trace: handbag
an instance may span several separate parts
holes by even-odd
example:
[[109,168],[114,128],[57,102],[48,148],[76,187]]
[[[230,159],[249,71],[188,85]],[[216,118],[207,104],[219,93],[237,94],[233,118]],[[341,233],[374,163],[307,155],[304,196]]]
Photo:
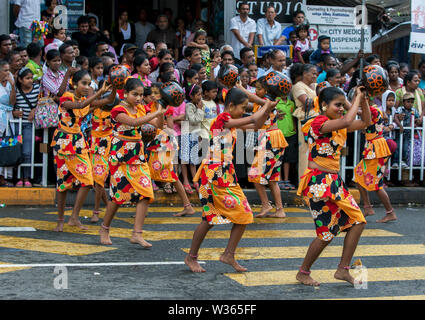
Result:
[[35,112],[34,119],[35,129],[43,129],[53,127],[57,127],[59,122],[58,111],[58,105],[50,95],[50,92],[47,97],[42,96],[43,90],[41,86],[38,101]]
[[[0,138],[0,167],[6,167],[17,166],[24,162],[23,153],[23,140],[22,135],[12,135],[6,136],[6,129],[3,134]],[[13,131],[9,122],[9,127],[11,134]]]
[[305,115],[303,120],[300,120],[301,125],[303,125],[311,119],[317,116],[316,112],[310,115],[310,110],[314,108],[314,100],[309,98],[307,98],[305,102]]

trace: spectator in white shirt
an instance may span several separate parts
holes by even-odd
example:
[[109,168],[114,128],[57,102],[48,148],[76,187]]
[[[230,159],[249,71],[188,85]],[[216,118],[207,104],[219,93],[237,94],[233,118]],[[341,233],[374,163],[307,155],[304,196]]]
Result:
[[249,5],[245,2],[241,2],[238,7],[239,16],[233,17],[230,21],[230,29],[232,32],[232,47],[235,54],[235,57],[239,59],[239,54],[240,50],[244,47],[252,48],[255,38],[256,28],[256,24],[254,20],[248,17],[249,9],[250,11]]
[[282,28],[280,23],[275,20],[276,15],[276,11],[274,7],[270,5],[266,9],[265,18],[262,18],[257,21],[257,33],[258,41],[259,45],[263,46],[267,46],[280,45],[284,42],[285,38],[282,35]]
[[34,20],[40,21],[41,17],[41,10],[40,6],[41,4],[41,0],[14,0],[13,12],[17,19],[14,25],[18,28],[19,34],[19,45],[26,46],[33,41],[32,36],[31,25]]

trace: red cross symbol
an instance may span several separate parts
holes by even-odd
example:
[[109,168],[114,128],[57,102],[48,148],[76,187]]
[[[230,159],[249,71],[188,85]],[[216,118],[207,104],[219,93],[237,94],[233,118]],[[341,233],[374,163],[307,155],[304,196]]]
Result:
[[318,33],[316,29],[312,28],[310,28],[309,31],[309,33],[311,41],[313,41],[317,40],[318,36]]

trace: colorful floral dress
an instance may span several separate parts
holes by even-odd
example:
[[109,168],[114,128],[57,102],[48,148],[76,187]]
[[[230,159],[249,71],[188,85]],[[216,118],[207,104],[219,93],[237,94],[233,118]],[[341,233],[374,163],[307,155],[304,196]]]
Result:
[[[346,187],[339,173],[332,173],[315,169],[307,168],[301,178],[297,194],[303,197],[306,202],[309,206],[315,225],[317,237],[324,241],[330,241],[342,231],[346,231],[353,225],[366,222],[362,213],[356,202]],[[343,129],[329,133],[321,134],[320,130],[325,122],[329,120],[326,116],[320,115],[308,121],[303,127],[302,130],[307,139],[309,150],[309,156],[308,160],[314,162],[320,166],[331,171],[339,171],[340,167],[340,162],[341,150],[345,144],[347,137],[347,129]]]
[[[93,178],[92,169],[89,156],[89,148],[81,130],[82,121],[86,117],[90,110],[90,106],[80,109],[66,109],[62,107],[63,103],[67,101],[75,102],[76,98],[72,92],[65,92],[60,99],[60,104],[58,109],[59,117],[59,121],[58,128],[55,130],[51,144],[53,149],[54,159],[57,175],[57,191],[63,192],[73,188],[75,186],[93,186]],[[79,101],[84,101],[84,97]]]
[[262,128],[259,132],[258,141],[258,147],[255,147],[256,153],[252,164],[248,172],[248,181],[255,183],[259,183],[266,186],[271,181],[280,181],[280,173],[284,152],[288,144],[281,130],[277,126],[277,110],[273,110]]
[[112,125],[111,122],[111,112],[99,108],[93,111],[92,121],[91,140],[90,154],[93,171],[93,177],[95,182],[103,187],[109,174],[109,154],[111,146]]
[[232,162],[233,158],[232,153],[237,137],[236,129],[225,129],[224,125],[230,118],[230,113],[223,113],[213,120],[210,130],[210,142],[209,157],[203,161],[193,181],[196,182],[200,179],[199,195],[203,211],[202,218],[212,225],[233,223],[238,224],[249,224],[253,222],[253,214],[247,199],[242,190],[237,182],[234,166]]
[[[152,180],[162,182],[175,182],[178,180],[178,176],[174,170],[173,160],[179,148],[178,143],[172,132],[172,129],[167,129],[163,130],[158,128],[155,138],[146,145],[146,153],[148,160],[149,167]],[[164,117],[171,116],[173,115],[173,109],[171,106],[168,111],[164,115]],[[150,112],[156,112],[156,106],[152,105]]]
[[148,198],[149,202],[153,202],[154,196],[149,169],[144,152],[144,146],[140,127],[133,127],[120,123],[116,118],[121,112],[133,118],[139,118],[147,115],[144,106],[140,105],[136,106],[137,113],[130,113],[123,105],[117,105],[111,111],[112,134],[109,161],[110,173],[111,177],[110,182],[110,196],[112,201],[120,205],[126,203],[136,203],[143,199]]
[[362,156],[363,158],[354,169],[354,181],[361,185],[364,188],[369,191],[376,191],[383,188],[384,167],[388,159],[391,155],[391,152],[385,139],[383,136],[384,126],[384,119],[381,110],[375,106],[371,106],[370,108],[373,124],[367,128],[365,133],[366,141],[364,150]]

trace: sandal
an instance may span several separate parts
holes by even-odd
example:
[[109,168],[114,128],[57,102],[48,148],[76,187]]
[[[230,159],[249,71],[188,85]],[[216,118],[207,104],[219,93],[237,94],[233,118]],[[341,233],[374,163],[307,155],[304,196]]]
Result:
[[172,194],[173,192],[172,188],[171,183],[166,183],[163,188],[164,192],[168,194]]
[[15,186],[16,187],[20,187],[18,188],[23,187],[23,185],[24,185],[22,180],[21,180],[17,182]]
[[199,192],[199,184],[197,183],[193,183],[193,186],[196,190],[196,192]]
[[33,187],[32,186],[31,182],[29,181],[25,181],[24,183],[24,187],[29,188]]
[[185,184],[187,185],[183,185],[185,190],[188,194],[192,194],[193,192],[193,190],[189,184]]
[[13,183],[12,183],[8,181],[4,181],[4,183],[0,185],[0,187],[10,187],[8,188],[14,187]]

